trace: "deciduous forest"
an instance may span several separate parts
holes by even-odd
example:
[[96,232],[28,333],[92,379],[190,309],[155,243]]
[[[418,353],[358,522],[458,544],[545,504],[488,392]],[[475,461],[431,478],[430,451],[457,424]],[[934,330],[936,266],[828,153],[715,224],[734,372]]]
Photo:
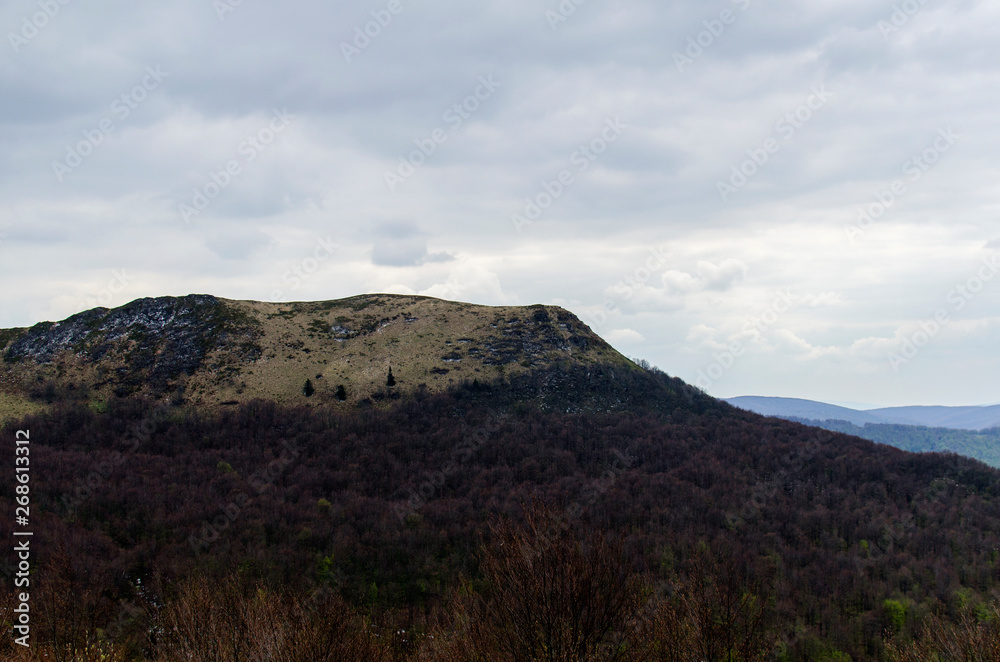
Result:
[[[95,660],[748,660],[996,660],[1000,633],[996,599],[1000,578],[1000,471],[955,455],[913,454],[861,439],[737,410],[659,372],[576,367],[491,384],[467,383],[444,393],[382,394],[356,407],[318,410],[259,401],[212,411],[133,398],[94,403],[84,392],[50,392],[56,408],[5,427],[32,429],[36,567],[33,573],[35,640],[30,651],[4,641],[6,659]],[[11,625],[14,596],[4,590],[0,619]],[[8,484],[0,503],[11,512]],[[10,539],[10,523],[4,519],[0,534]]]

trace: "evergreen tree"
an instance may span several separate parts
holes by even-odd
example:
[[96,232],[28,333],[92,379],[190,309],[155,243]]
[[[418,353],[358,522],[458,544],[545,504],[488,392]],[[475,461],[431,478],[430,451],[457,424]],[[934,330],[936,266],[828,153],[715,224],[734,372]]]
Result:
[[310,379],[307,379],[303,387],[303,393],[306,397],[310,397],[314,394],[315,390]]

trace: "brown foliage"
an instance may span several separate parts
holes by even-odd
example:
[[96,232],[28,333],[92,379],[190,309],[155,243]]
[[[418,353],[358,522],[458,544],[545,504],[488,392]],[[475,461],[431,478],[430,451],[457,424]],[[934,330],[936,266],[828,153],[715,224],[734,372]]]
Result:
[[[918,455],[735,411],[718,403],[686,397],[682,384],[665,381],[659,390],[624,373],[587,373],[561,372],[405,399],[384,408],[311,411],[258,402],[217,412],[180,408],[156,418],[152,403],[112,399],[101,412],[71,405],[22,423],[45,432],[31,459],[44,469],[33,475],[33,516],[38,522],[38,644],[84,647],[98,630],[110,631],[124,603],[142,602],[134,585],[155,586],[200,572],[218,578],[232,568],[301,596],[324,584],[370,614],[400,609],[400,624],[453,610],[447,599],[464,577],[479,581],[475,544],[491,513],[515,513],[519,502],[532,498],[586,504],[574,522],[584,558],[594,531],[620,536],[625,552],[614,552],[623,567],[669,578],[672,588],[649,609],[643,622],[660,608],[661,628],[642,641],[660,642],[659,659],[670,659],[669,647],[696,646],[701,660],[731,648],[732,631],[748,630],[764,596],[791,660],[814,660],[827,648],[870,661],[882,650],[883,604],[889,597],[905,599],[918,615],[902,634],[908,637],[926,613],[958,613],[960,591],[979,600],[999,594],[1000,566],[992,551],[1000,545],[1000,472],[954,456]],[[718,562],[707,564],[700,584],[691,557],[702,541],[714,550],[732,549],[728,556],[773,559],[775,577],[764,593],[749,580],[743,591],[727,591]],[[466,616],[429,647],[470,660],[475,600],[467,596]],[[116,642],[135,634],[134,652],[149,648],[147,618],[129,618]],[[61,543],[73,553],[62,580],[44,558]],[[577,406],[577,395],[647,399],[623,400],[610,410]],[[0,506],[10,512],[9,489],[0,474]],[[150,420],[156,422],[135,446],[128,440]],[[158,605],[173,600],[173,592],[151,592]],[[583,585],[566,585],[564,597],[582,595]],[[9,538],[11,518],[0,520],[0,537]],[[487,590],[481,599],[501,605],[497,590]],[[47,603],[41,589],[63,581]],[[631,459],[622,473],[614,462],[623,452]],[[616,629],[599,649],[610,641],[629,639]],[[527,404],[546,393],[546,408]]]
[[647,645],[648,659],[658,662],[763,662],[775,646],[768,627],[768,600],[762,587],[753,583],[746,560],[727,556],[718,561],[713,560],[706,550],[702,550],[696,557],[685,581],[675,587],[672,595],[660,597],[653,601],[652,616],[646,621],[643,638]]
[[437,662],[481,661],[596,662],[763,662],[774,647],[768,634],[768,601],[761,586],[752,581],[748,559],[730,556],[715,561],[706,548],[697,553],[685,581],[669,586],[670,594],[653,596],[652,587],[622,563],[622,544],[598,532],[581,538],[561,513],[545,508],[533,508],[526,513],[523,526],[502,519],[491,526],[491,543],[481,549],[481,566],[485,582],[484,592],[476,594],[468,584],[456,599],[452,621],[437,628],[420,659]]
[[954,623],[935,618],[921,630],[919,640],[908,645],[892,641],[887,643],[887,662],[997,662],[1000,658],[1000,609],[995,605],[988,611],[986,620],[982,621],[973,613],[965,613],[958,622]]
[[215,662],[235,662],[249,660],[267,660],[275,662],[380,662],[389,658],[386,648],[379,643],[367,623],[358,617],[336,596],[321,594],[309,599],[277,594],[259,585],[247,585],[233,578],[217,584],[200,578],[184,583],[177,596],[161,613],[161,625],[164,635],[158,662],[177,662],[195,660],[211,660]]
[[481,565],[488,588],[487,593],[475,601],[469,622],[474,649],[485,659],[501,661],[537,660],[541,662],[614,661],[623,660],[633,652],[634,618],[641,605],[640,588],[637,576],[628,574],[622,563],[622,546],[598,532],[580,539],[566,518],[550,510],[527,512],[524,527],[502,520],[491,525],[492,545],[483,549]]

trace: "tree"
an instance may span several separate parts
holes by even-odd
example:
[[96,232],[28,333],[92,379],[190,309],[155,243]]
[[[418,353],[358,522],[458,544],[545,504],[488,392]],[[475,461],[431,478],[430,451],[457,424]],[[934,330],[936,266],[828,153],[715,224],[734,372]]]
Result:
[[651,617],[646,621],[642,639],[648,644],[649,660],[659,662],[701,662],[705,660],[731,662],[764,662],[775,645],[767,629],[769,613],[767,607],[769,600],[764,583],[754,577],[760,574],[750,567],[749,558],[728,550],[715,559],[706,547],[699,547],[689,568],[686,580],[670,587],[667,595],[660,596],[651,601]]
[[995,604],[988,607],[982,604],[976,609],[964,610],[955,623],[946,621],[935,615],[918,630],[917,640],[909,643],[892,639],[886,642],[887,653],[886,658],[889,662],[933,662],[937,661],[972,662],[992,662],[1000,658],[1000,607]]
[[340,401],[345,401],[347,398],[346,390],[343,384],[337,386],[335,393],[335,397]]
[[389,368],[386,384],[389,388],[395,386],[396,382],[392,372],[391,365]]
[[528,511],[525,526],[520,528],[504,520],[491,526],[492,545],[483,549],[481,565],[489,591],[476,605],[472,621],[474,645],[484,659],[510,661],[568,662],[582,660],[613,662],[626,659],[632,650],[628,644],[631,626],[640,606],[640,586],[637,576],[629,574],[619,561],[623,555],[621,546],[598,532],[580,540],[565,516],[545,509]]
[[269,660],[275,662],[377,662],[388,659],[386,647],[349,607],[335,595],[317,593],[312,598],[271,590],[263,584],[254,584],[233,575],[220,581],[210,581],[202,576],[180,583],[177,596],[161,609],[159,619],[163,626],[159,648],[162,662],[186,662],[190,660],[211,660],[219,662],[238,662],[246,660]]
[[315,392],[315,390],[310,379],[307,379],[303,387],[303,394],[307,397],[311,397]]

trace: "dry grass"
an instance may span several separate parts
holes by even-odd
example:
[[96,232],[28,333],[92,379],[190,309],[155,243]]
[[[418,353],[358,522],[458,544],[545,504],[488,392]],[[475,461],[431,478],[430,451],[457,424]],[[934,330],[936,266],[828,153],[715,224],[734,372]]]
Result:
[[42,410],[42,406],[21,395],[9,393],[0,392],[0,429],[9,421],[18,420],[28,415],[36,413]]

